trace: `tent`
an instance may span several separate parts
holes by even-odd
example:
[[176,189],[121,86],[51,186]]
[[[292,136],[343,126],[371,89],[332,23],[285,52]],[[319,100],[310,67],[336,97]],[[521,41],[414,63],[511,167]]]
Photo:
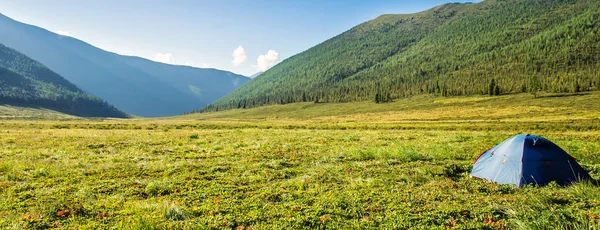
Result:
[[526,134],[521,134],[510,138],[491,149],[481,154],[475,162],[471,172],[471,176],[485,179],[502,184],[513,184],[519,187],[528,184],[545,185],[553,181],[561,185],[567,185],[573,182],[581,180],[593,180],[590,176],[569,154],[552,142],[542,137]]

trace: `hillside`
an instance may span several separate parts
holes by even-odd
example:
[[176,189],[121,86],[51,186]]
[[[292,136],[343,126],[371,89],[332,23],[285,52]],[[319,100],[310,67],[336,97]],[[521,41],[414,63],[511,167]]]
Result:
[[0,42],[15,49],[47,66],[83,90],[101,98],[114,105],[121,110],[134,115],[150,117],[178,115],[201,107],[225,95],[250,80],[246,77],[228,72],[212,69],[203,69],[184,66],[176,66],[159,63],[136,57],[124,56],[102,50],[75,38],[59,35],[38,27],[20,23],[0,14]]
[[90,95],[84,92],[62,77],[38,62],[12,49],[0,44],[0,105],[9,105],[27,107],[50,109],[73,115],[87,117],[127,117],[127,115],[98,98]]
[[526,93],[497,96],[464,96],[446,97],[427,95],[422,95],[404,99],[398,99],[393,102],[383,104],[370,101],[343,103],[314,103],[310,102],[263,106],[255,108],[227,110],[216,112],[195,113],[168,119],[164,121],[186,120],[188,124],[197,121],[219,125],[227,124],[233,127],[283,127],[288,128],[297,127],[326,129],[339,127],[352,128],[368,127],[397,129],[433,127],[439,128],[458,129],[477,129],[482,126],[497,129],[514,129],[522,132],[531,129],[538,129],[567,127],[572,130],[580,127],[584,129],[600,127],[600,108],[596,105],[600,97],[600,91],[574,94],[541,94],[536,98]]
[[16,106],[6,105],[0,105],[0,120],[4,120],[5,122],[8,120],[60,120],[72,120],[81,119],[83,118],[62,113],[52,110],[41,108],[36,108]]
[[210,111],[237,108],[247,108],[271,104],[283,104],[308,101],[323,102],[375,101],[380,102],[422,94],[429,94],[446,96],[519,93],[524,92],[572,92],[598,90],[600,82],[600,74],[597,70],[600,66],[599,33],[600,2],[591,0],[521,0],[489,0],[475,4],[448,4],[415,14],[405,15],[384,15],[355,27],[306,51],[289,58],[262,74],[251,82],[201,110]]

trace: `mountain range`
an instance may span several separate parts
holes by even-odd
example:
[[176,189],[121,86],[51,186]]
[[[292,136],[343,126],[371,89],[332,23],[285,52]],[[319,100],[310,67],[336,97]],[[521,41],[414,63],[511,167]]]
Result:
[[76,86],[38,62],[12,49],[0,44],[0,101],[2,105],[11,105],[15,106],[43,108],[83,117],[105,117],[124,118],[128,115],[124,113],[98,98],[85,93]]
[[320,102],[346,102],[372,100],[376,102],[387,102],[397,98],[409,97],[420,94],[447,96],[486,94],[492,95],[538,91],[570,93],[600,89],[600,27],[600,1],[594,0],[488,0],[479,3],[447,4],[415,14],[385,15],[359,25],[314,47],[285,60],[238,89],[205,107],[200,111],[212,111],[309,101]]
[[147,117],[170,116],[185,113],[204,106],[234,90],[249,81],[250,78],[225,71],[164,64],[137,57],[126,56],[106,51],[74,38],[60,35],[38,27],[19,22],[0,14],[0,42],[6,46],[14,49],[39,62],[89,94],[102,98],[122,111],[134,115]]

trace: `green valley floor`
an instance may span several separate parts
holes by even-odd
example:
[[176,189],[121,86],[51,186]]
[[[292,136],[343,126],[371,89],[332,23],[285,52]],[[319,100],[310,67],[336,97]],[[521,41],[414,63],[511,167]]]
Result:
[[600,222],[600,187],[586,183],[563,187],[553,185],[542,187],[529,186],[521,188],[496,184],[469,177],[468,172],[479,154],[515,134],[530,133],[546,137],[565,149],[596,179],[600,179],[600,109],[597,105],[600,92],[574,95],[548,95],[538,98],[526,94],[495,97],[463,97],[451,98],[419,97],[382,104],[367,102],[340,104],[303,103],[157,119],[94,119],[30,120],[14,119],[0,120],[0,229],[40,228],[89,229],[105,228],[132,229],[309,229],[340,228],[365,229],[373,228],[400,229],[464,228],[479,229],[519,228],[526,229],[599,229]]

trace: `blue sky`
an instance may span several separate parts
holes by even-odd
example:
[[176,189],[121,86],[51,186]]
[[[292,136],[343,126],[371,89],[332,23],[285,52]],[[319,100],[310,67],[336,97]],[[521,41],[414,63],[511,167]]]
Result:
[[248,76],[265,69],[288,57],[303,51],[359,24],[383,14],[399,14],[419,12],[447,2],[473,2],[469,1],[427,0],[336,0],[332,1],[316,0],[279,0],[275,1],[251,0],[107,0],[1,0],[0,5],[0,12],[16,20],[45,28],[51,31],[70,35],[103,49],[125,55],[132,55],[174,64],[216,68],[230,71]]

